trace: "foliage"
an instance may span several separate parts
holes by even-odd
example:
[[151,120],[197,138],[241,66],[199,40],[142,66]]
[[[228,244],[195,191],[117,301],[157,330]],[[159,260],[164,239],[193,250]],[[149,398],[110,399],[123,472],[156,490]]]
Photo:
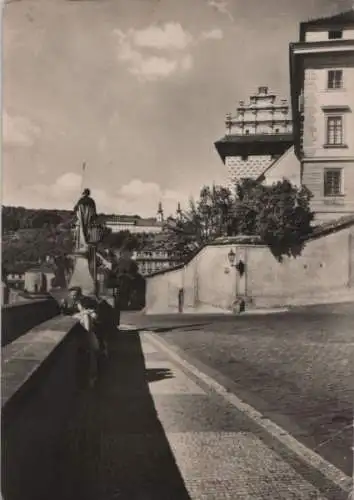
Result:
[[235,213],[231,228],[232,234],[239,234],[258,235],[268,245],[275,256],[281,260],[284,255],[295,256],[299,254],[303,247],[305,238],[312,230],[311,226],[314,216],[310,209],[311,192],[305,187],[298,188],[285,179],[270,186],[265,186],[255,181],[245,180],[237,186],[237,197],[235,205]]
[[191,201],[189,210],[178,220],[170,219],[167,224],[174,247],[183,258],[187,258],[194,250],[209,241],[223,235],[231,236],[244,235],[260,236],[280,261],[284,255],[295,256],[300,253],[303,247],[305,238],[311,231],[311,225],[314,215],[310,209],[311,192],[305,187],[298,188],[285,179],[271,186],[266,186],[257,181],[250,179],[245,179],[236,186],[236,196],[232,198],[231,191],[219,186],[203,187],[198,202]]

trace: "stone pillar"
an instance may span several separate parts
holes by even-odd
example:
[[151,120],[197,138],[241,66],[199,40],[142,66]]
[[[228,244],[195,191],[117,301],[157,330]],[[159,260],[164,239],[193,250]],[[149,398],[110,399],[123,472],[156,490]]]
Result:
[[77,286],[81,287],[84,295],[94,295],[96,291],[96,287],[94,278],[92,275],[90,268],[88,254],[84,254],[77,252],[74,255],[74,268],[73,273],[70,280],[69,288]]

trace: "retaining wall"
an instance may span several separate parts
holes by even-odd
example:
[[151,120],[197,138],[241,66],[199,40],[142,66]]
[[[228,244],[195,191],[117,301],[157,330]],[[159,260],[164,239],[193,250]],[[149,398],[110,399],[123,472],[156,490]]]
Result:
[[[346,220],[332,230],[317,231],[312,239],[307,241],[301,255],[294,257],[285,257],[281,263],[275,258],[267,246],[257,243],[249,244],[241,242],[236,238],[225,238],[217,240],[201,249],[199,253],[183,267],[159,272],[147,278],[146,313],[160,314],[178,311],[178,294],[180,289],[184,289],[184,311],[191,311],[208,307],[228,311],[233,310],[237,299],[241,297],[246,299],[247,307],[265,308],[337,302],[354,301],[354,220]],[[241,260],[245,265],[245,273],[241,276],[235,267],[230,266],[228,255],[231,249],[236,253],[235,264]]]

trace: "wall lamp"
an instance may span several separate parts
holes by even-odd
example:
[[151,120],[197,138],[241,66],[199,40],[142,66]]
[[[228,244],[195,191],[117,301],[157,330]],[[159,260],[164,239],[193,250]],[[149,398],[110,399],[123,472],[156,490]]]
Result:
[[235,265],[236,254],[233,250],[232,248],[228,254],[228,259],[231,267],[235,267],[239,273],[241,277],[242,277],[245,271],[245,265],[243,261],[241,260],[239,260]]

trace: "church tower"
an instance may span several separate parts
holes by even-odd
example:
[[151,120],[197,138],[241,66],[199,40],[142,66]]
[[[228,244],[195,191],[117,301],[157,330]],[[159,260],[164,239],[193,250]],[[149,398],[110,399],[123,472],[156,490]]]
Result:
[[162,223],[164,220],[164,215],[163,211],[162,204],[163,203],[159,202],[158,207],[157,216],[156,220],[158,221],[156,222]]
[[258,87],[258,92],[250,96],[248,104],[241,100],[234,116],[230,112],[226,117],[226,135],[214,144],[223,162],[227,168],[227,187],[233,192],[236,183],[245,178],[258,179],[271,164],[288,150],[293,145],[292,122],[289,112],[289,106],[286,100],[277,101],[277,96],[269,90],[267,86]]
[[178,202],[176,213],[176,217],[178,221],[182,220],[182,212],[180,202]]

